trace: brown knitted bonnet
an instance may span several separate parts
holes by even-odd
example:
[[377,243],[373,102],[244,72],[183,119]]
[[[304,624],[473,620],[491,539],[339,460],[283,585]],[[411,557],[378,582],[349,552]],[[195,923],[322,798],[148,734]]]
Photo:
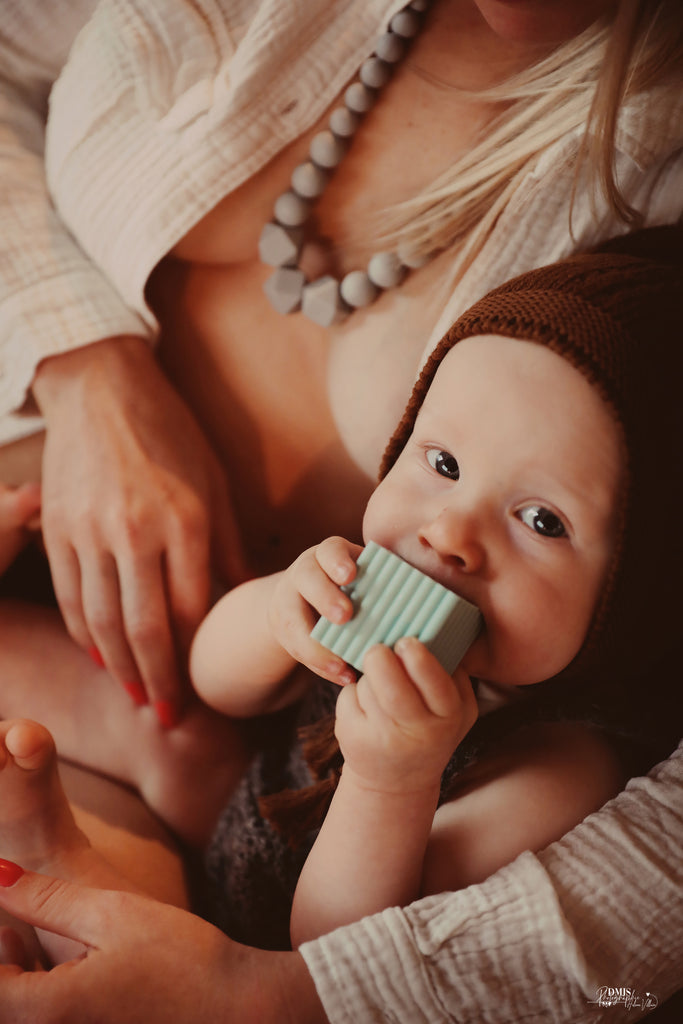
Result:
[[683,230],[675,227],[650,229],[612,240],[595,250],[525,274],[492,291],[460,317],[437,346],[420,375],[402,419],[384,454],[380,477],[389,472],[410,435],[423,400],[445,354],[460,340],[478,335],[493,334],[537,342],[563,356],[582,373],[608,403],[622,429],[627,452],[627,478],[615,555],[584,646],[562,677],[600,673],[635,675],[662,658],[665,663],[680,645],[683,577],[683,494],[682,482],[683,414]]

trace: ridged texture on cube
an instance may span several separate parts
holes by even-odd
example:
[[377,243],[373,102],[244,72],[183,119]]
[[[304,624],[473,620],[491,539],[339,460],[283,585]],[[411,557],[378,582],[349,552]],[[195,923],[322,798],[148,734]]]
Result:
[[415,636],[428,647],[448,672],[452,673],[479,632],[481,625],[481,614],[477,608],[374,542],[369,542],[357,560],[357,576],[351,584],[343,589],[349,594],[355,609],[353,619],[342,625],[335,625],[322,616],[310,635],[360,671],[364,655],[371,646],[380,642],[392,647],[401,636]]

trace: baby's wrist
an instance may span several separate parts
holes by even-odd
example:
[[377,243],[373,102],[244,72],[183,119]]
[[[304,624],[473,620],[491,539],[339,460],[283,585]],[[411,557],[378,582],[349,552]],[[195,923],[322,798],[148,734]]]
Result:
[[354,790],[360,797],[365,796],[369,799],[375,795],[383,800],[390,799],[396,802],[411,803],[416,802],[421,804],[438,801],[440,790],[441,772],[428,773],[398,772],[393,774],[359,771],[346,761],[343,767],[340,785],[344,786],[347,790]]

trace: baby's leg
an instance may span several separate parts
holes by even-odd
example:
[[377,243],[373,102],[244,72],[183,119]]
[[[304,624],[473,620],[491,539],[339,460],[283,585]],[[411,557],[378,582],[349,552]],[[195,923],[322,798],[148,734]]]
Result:
[[176,729],[164,730],[150,707],[136,708],[124,690],[104,670],[99,668],[69,639],[57,610],[13,601],[0,602],[0,718],[30,717],[44,724],[53,734],[62,757],[135,787],[145,801],[182,840],[199,847],[207,843],[218,815],[245,770],[249,757],[248,747],[236,725],[195,702]]

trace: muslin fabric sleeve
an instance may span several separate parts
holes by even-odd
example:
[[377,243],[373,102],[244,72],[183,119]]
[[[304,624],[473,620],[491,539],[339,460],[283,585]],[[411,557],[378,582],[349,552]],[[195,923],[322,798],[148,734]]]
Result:
[[[683,799],[683,744],[671,758],[642,779],[633,780],[622,794],[537,857],[527,852],[482,884],[459,892],[430,897],[403,909],[393,908],[302,946],[300,950],[312,975],[331,1024],[409,1021],[413,1024],[546,1024],[550,1021],[590,1024],[615,1018],[595,1000],[602,986],[631,989],[644,1003],[649,992],[661,1003],[680,986],[683,955]],[[647,1011],[636,1006],[627,1018],[635,1021]]]
[[[113,285],[80,248],[53,208],[47,189],[44,159],[45,133],[50,91],[79,29],[86,23],[94,6],[93,0],[8,0],[3,4],[0,30],[0,415],[21,406],[41,358],[120,333],[150,336],[150,327],[125,305]],[[21,434],[21,421],[16,417],[15,430]]]

